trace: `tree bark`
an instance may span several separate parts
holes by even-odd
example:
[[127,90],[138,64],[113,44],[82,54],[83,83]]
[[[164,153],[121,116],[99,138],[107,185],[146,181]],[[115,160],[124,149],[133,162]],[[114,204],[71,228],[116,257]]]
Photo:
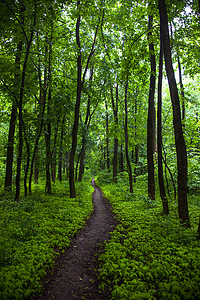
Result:
[[125,129],[124,127],[125,133],[125,150],[127,165],[129,177],[129,181],[130,193],[133,193],[133,183],[132,170],[130,161],[128,151],[128,117],[127,102],[128,86],[128,78],[125,87],[125,101],[124,99],[125,107]]
[[58,172],[58,178],[61,183],[62,179],[62,168],[63,152],[63,144],[64,128],[65,117],[64,115],[62,122],[61,134],[60,139],[60,146],[59,157]]
[[120,152],[119,167],[119,171],[122,172],[124,172],[124,163],[123,150],[123,146],[121,143],[120,149],[121,147]]
[[45,133],[46,154],[46,180],[45,193],[47,194],[51,194],[51,178],[50,171],[51,157],[52,159],[51,152],[51,128],[50,115],[50,111],[51,93],[51,89],[49,88],[48,98],[47,113],[47,123]]
[[178,54],[178,63],[179,75],[180,91],[181,95],[182,107],[182,127],[185,127],[185,101],[184,88],[182,80],[182,73],[180,59]]
[[[76,23],[76,43],[78,48],[77,63],[77,86],[76,99],[75,110],[73,127],[72,134],[72,144],[70,153],[69,164],[69,180],[70,194],[70,198],[75,198],[76,196],[75,184],[74,177],[74,160],[76,151],[77,143],[77,139],[79,120],[79,115],[81,99],[81,95],[82,89],[84,85],[85,78],[88,68],[90,60],[94,52],[94,48],[98,30],[99,24],[97,25],[93,43],[92,48],[88,57],[85,70],[83,76],[83,80],[82,77],[82,57],[81,53],[80,34],[80,22],[81,18],[80,16],[80,12],[78,12],[78,15]],[[77,3],[77,11],[79,11],[80,5],[80,1],[78,0]]]
[[114,148],[113,153],[114,151],[113,160],[113,182],[116,183],[117,183],[117,171],[118,153],[118,139],[116,135],[117,135],[118,119],[118,83],[116,86],[116,102],[114,102],[114,99],[112,87],[111,88],[111,96],[113,112],[115,125],[116,129],[115,130],[114,144]]
[[33,24],[33,28],[30,35],[30,38],[27,45],[25,57],[23,66],[22,75],[21,85],[20,89],[19,102],[19,144],[18,148],[17,167],[16,182],[16,186],[15,201],[19,201],[20,192],[20,188],[21,168],[22,155],[23,145],[23,120],[22,116],[23,112],[23,101],[25,84],[26,70],[28,60],[30,49],[32,43],[34,31],[36,23],[36,2],[35,5],[35,10]]
[[152,32],[153,16],[149,16],[149,23],[148,25],[149,29],[148,36],[149,44],[149,48],[151,59],[151,67],[150,86],[149,91],[148,110],[147,131],[147,154],[148,176],[148,195],[152,201],[155,199],[155,188],[154,167],[154,163],[155,141],[155,112],[154,97],[155,91],[156,69],[156,65],[153,42],[151,41],[152,37]]
[[164,182],[163,173],[162,153],[162,83],[163,63],[163,49],[162,42],[160,39],[160,48],[159,67],[158,87],[158,98],[157,117],[157,141],[158,161],[158,170],[159,188],[163,206],[163,212],[165,215],[169,214],[168,201],[166,195]]
[[106,116],[106,155],[107,169],[110,174],[110,164],[109,149],[109,139],[108,135],[109,133],[109,129],[108,114],[108,106],[106,101],[105,100]]
[[182,222],[189,226],[189,217],[187,199],[187,155],[185,142],[182,129],[180,105],[178,91],[174,73],[171,54],[169,32],[168,23],[168,19],[166,7],[165,0],[159,0],[160,27],[165,59],[165,65],[168,81],[173,111],[173,121],[175,137],[175,141],[177,158],[178,180],[178,207],[179,217]]
[[[17,109],[17,104],[15,99],[13,99],[11,114],[11,116],[9,128],[8,142],[7,146],[6,165],[6,172],[4,188],[6,190],[12,190],[12,184],[13,164],[13,160],[14,142],[15,128]],[[18,46],[17,47],[17,52],[15,60],[15,70],[14,83],[17,90],[18,81],[19,77],[20,65],[22,46],[22,42],[19,42]]]

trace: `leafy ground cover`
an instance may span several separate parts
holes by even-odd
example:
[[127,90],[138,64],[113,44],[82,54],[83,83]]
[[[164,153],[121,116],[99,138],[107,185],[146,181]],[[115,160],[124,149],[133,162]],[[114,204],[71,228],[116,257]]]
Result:
[[57,182],[53,189],[53,194],[47,197],[44,193],[44,184],[36,185],[31,196],[22,198],[19,203],[13,202],[13,193],[2,193],[0,200],[0,299],[25,299],[39,292],[42,286],[42,279],[45,275],[48,269],[52,267],[55,259],[59,253],[69,246],[71,237],[82,227],[92,211],[92,199],[91,195],[93,190],[89,180],[77,184],[77,196],[74,200],[69,198],[68,183],[65,182],[61,183]]
[[162,208],[161,201],[158,197],[155,201],[151,201],[146,195],[146,177],[140,177],[137,182],[133,194],[129,193],[127,187],[127,175],[118,178],[118,184],[114,185],[109,182],[109,176],[99,177],[97,181],[110,201],[116,215],[120,222],[113,234],[110,242],[105,245],[105,253],[100,256],[100,264],[99,277],[102,282],[102,287],[109,286],[112,288],[112,295],[111,299],[171,299],[200,299],[200,242],[196,240],[197,229],[198,225],[198,219],[200,212],[199,205],[200,195],[189,195],[189,207],[191,224],[191,228],[187,229],[182,227],[179,222],[177,212],[177,206],[175,201],[170,202],[170,215],[166,216],[162,216]]

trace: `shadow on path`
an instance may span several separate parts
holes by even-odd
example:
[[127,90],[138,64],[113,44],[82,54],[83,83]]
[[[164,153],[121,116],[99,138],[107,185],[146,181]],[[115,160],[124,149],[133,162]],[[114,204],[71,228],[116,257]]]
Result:
[[99,254],[102,248],[99,244],[110,238],[110,232],[112,232],[117,224],[108,201],[103,197],[101,189],[96,186],[94,178],[92,180],[92,184],[94,188],[93,199],[93,212],[83,228],[72,240],[70,248],[68,248],[64,254],[59,257],[55,265],[54,271],[45,287],[44,293],[40,299],[44,300],[48,299],[63,300],[83,299],[88,300],[109,299],[109,291],[100,291],[98,286],[99,284],[97,277],[96,270],[98,266],[97,258],[95,256]]

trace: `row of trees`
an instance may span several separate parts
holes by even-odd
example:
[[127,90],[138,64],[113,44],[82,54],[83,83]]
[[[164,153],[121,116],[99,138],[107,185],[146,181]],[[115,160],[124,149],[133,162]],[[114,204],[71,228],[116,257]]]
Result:
[[[85,165],[92,168],[97,164],[113,173],[113,182],[117,181],[118,171],[128,170],[130,191],[133,192],[133,184],[139,174],[146,171],[146,157],[148,176],[148,194],[151,199],[155,199],[155,156],[157,152],[160,194],[163,202],[163,212],[168,215],[169,211],[163,173],[163,161],[174,187],[176,183],[165,156],[175,154],[171,142],[167,155],[164,150],[167,141],[171,135],[173,115],[173,137],[175,141],[179,216],[182,221],[189,223],[187,199],[187,173],[188,163],[184,133],[189,132],[190,109],[186,110],[192,102],[190,89],[186,97],[186,90],[183,84],[183,67],[185,76],[194,77],[198,83],[199,63],[198,51],[199,27],[199,1],[167,1],[167,7],[164,0],[154,1],[115,1],[95,0],[85,1],[20,1],[6,0],[1,3],[1,77],[1,101],[4,106],[3,123],[9,127],[2,139],[6,140],[5,167],[5,189],[12,190],[14,176],[15,180],[15,200],[18,201],[20,196],[20,184],[23,173],[25,195],[31,193],[32,179],[37,183],[39,174],[45,167],[46,185],[46,193],[51,193],[51,181],[55,182],[56,174],[61,182],[64,173],[69,176],[70,196],[76,197],[75,180],[81,181]],[[163,71],[168,81],[172,107],[167,103],[168,113],[162,111],[162,85]],[[191,149],[198,149],[199,142],[198,138],[198,100],[196,100],[196,113],[192,120],[193,141],[187,142]],[[174,67],[178,66],[179,82],[177,85]],[[156,94],[158,101],[156,119],[155,100]],[[163,70],[163,57],[165,64],[165,70]],[[163,126],[170,120],[169,126]],[[167,127],[168,133],[162,131]],[[12,171],[15,165],[16,173]]]

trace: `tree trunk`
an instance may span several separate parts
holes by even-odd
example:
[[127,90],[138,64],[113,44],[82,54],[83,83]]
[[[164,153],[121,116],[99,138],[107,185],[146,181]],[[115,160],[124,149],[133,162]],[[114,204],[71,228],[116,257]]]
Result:
[[113,166],[113,182],[117,183],[117,173],[118,153],[118,138],[116,137],[118,129],[117,130],[118,124],[118,83],[116,86],[116,103],[114,102],[114,98],[112,88],[111,89],[111,96],[113,112],[115,125],[116,129],[115,130],[114,145]]
[[54,141],[52,152],[51,170],[52,183],[53,181],[55,184],[56,176],[56,163],[57,157],[56,159],[57,154],[56,141],[57,141],[58,129],[60,118],[58,118],[55,130]]
[[45,133],[46,154],[46,182],[45,193],[47,194],[51,194],[51,178],[50,171],[51,157],[52,159],[51,152],[51,144],[50,146],[51,140],[51,130],[50,115],[50,111],[51,93],[51,89],[49,88],[48,98],[47,115],[47,123]]
[[160,39],[160,48],[159,67],[158,87],[158,98],[157,117],[157,141],[158,161],[158,175],[159,183],[160,195],[162,200],[163,208],[163,212],[165,215],[169,214],[168,201],[166,195],[164,182],[163,173],[162,153],[162,83],[163,63],[163,49],[162,42]]
[[108,109],[107,102],[105,102],[106,114],[106,152],[107,156],[106,154],[107,168],[107,169],[110,174],[110,164],[109,149],[109,136],[108,138],[109,129],[108,114]]
[[128,118],[127,101],[128,85],[128,80],[127,78],[127,82],[125,86],[125,129],[124,127],[125,133],[125,151],[127,163],[128,172],[129,176],[129,179],[130,193],[133,193],[133,185],[132,170],[130,161],[128,151]]
[[92,48],[88,57],[88,58],[85,70],[83,76],[83,80],[81,80],[82,74],[82,59],[81,54],[80,33],[80,20],[81,20],[79,7],[80,9],[80,0],[78,0],[77,3],[77,7],[78,15],[76,23],[76,43],[78,48],[77,63],[77,86],[76,99],[75,110],[73,127],[72,134],[72,144],[70,153],[69,164],[69,180],[70,194],[70,198],[75,198],[76,196],[75,184],[74,179],[74,160],[76,151],[77,143],[78,126],[79,122],[79,114],[81,99],[81,95],[82,89],[84,85],[85,78],[88,68],[90,60],[94,52],[94,47],[97,35],[99,23],[97,25],[93,43]]
[[155,188],[154,167],[154,163],[155,141],[155,113],[154,98],[155,90],[156,68],[156,64],[154,50],[154,46],[152,42],[151,43],[152,34],[152,30],[153,16],[149,16],[149,26],[148,24],[149,29],[148,36],[149,44],[149,48],[151,59],[151,69],[150,86],[149,90],[148,111],[147,132],[147,154],[148,176],[148,195],[152,201],[155,199]]
[[21,169],[22,154],[23,146],[23,132],[22,134],[23,128],[23,120],[22,115],[23,111],[23,101],[25,84],[26,70],[28,60],[30,49],[32,42],[34,31],[36,23],[36,2],[35,4],[35,11],[34,15],[33,28],[31,32],[30,38],[28,42],[25,56],[22,73],[22,77],[20,90],[19,103],[19,144],[18,149],[17,166],[16,185],[15,201],[19,201],[20,191],[20,187]]
[[179,80],[181,93],[182,109],[182,127],[185,127],[185,101],[184,88],[182,80],[182,73],[180,59],[178,54],[178,62],[179,76]]
[[169,32],[168,23],[168,19],[166,7],[165,0],[159,0],[160,25],[161,35],[163,45],[165,61],[165,65],[169,86],[172,105],[173,111],[173,121],[175,137],[175,141],[177,158],[178,180],[178,207],[179,217],[182,222],[189,226],[189,217],[187,199],[187,155],[185,142],[182,129],[181,118],[181,114],[179,98],[177,86],[174,73],[171,54]]
[[135,123],[134,126],[135,133],[134,131],[135,142],[135,152],[134,150],[135,154],[134,152],[135,159],[134,164],[134,183],[136,183],[137,169],[137,168],[139,161],[139,144],[136,143],[137,141],[137,95],[135,98],[135,107],[134,122]]
[[[29,179],[29,195],[32,192],[31,187],[32,182],[33,170],[35,159],[36,155],[38,157],[37,155],[39,140],[41,136],[42,132],[43,125],[44,121],[44,117],[46,101],[47,85],[47,68],[46,64],[47,62],[48,48],[49,47],[45,46],[45,55],[44,62],[45,60],[44,75],[44,82],[42,87],[41,71],[40,66],[38,72],[40,85],[40,89],[39,108],[39,112],[37,117],[38,121],[36,132],[36,136],[35,141],[32,158],[31,163]],[[37,175],[38,174],[38,170],[36,170]]]
[[61,183],[62,179],[62,168],[63,152],[63,144],[64,128],[65,117],[64,115],[62,122],[61,134],[60,141],[60,147],[59,158],[58,173],[58,178]]
[[[6,160],[6,171],[5,182],[4,186],[5,190],[12,190],[12,182],[13,164],[13,160],[14,142],[15,128],[17,109],[17,104],[15,99],[14,98],[12,106],[10,123],[9,130]],[[17,47],[17,52],[15,62],[15,69],[14,84],[16,89],[17,89],[18,81],[19,77],[20,63],[22,47],[22,42],[19,42],[18,46]]]
[[123,146],[121,143],[120,149],[121,147],[120,152],[119,167],[119,171],[122,172],[124,172],[124,163],[123,150]]

